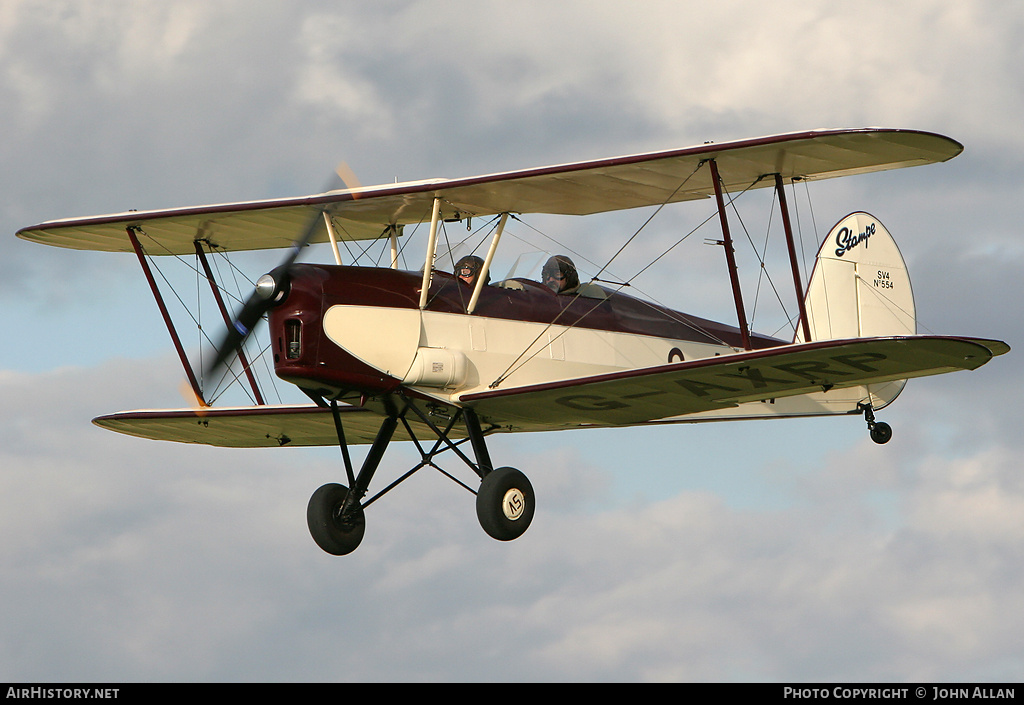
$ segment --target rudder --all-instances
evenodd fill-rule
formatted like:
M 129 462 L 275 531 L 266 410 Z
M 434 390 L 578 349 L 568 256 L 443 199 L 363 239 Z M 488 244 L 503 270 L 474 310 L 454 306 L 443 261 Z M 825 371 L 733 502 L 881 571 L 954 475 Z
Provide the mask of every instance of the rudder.
M 864 212 L 855 212 L 845 217 L 833 227 L 819 250 L 805 299 L 805 305 L 812 340 L 821 340 L 913 335 L 917 333 L 916 314 L 912 289 L 905 262 L 892 236 L 876 217 Z M 905 382 L 896 382 L 870 388 L 872 405 L 879 409 L 896 397 Z M 804 342 L 803 327 L 798 325 L 795 342 Z
M 917 334 L 915 307 L 911 285 L 905 262 L 892 236 L 876 217 L 863 212 L 856 212 L 845 217 L 831 230 L 819 251 L 805 300 L 812 340 L 837 339 Z M 803 342 L 802 328 L 798 328 L 796 342 Z

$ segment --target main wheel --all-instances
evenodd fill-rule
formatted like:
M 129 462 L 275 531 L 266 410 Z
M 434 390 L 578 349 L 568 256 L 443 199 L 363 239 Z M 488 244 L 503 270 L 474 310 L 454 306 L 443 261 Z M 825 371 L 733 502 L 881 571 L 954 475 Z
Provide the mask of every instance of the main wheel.
M 321 487 L 311 496 L 307 509 L 307 524 L 312 538 L 321 549 L 333 555 L 345 555 L 353 551 L 359 546 L 365 532 L 365 519 L 361 506 L 357 506 L 349 517 L 341 517 L 341 510 L 348 493 L 348 488 L 342 485 L 331 483 Z
M 880 422 L 874 424 L 870 430 L 870 438 L 877 444 L 886 444 L 891 438 L 893 433 L 890 425 L 884 422 Z
M 486 533 L 497 540 L 508 541 L 517 538 L 523 534 L 531 523 L 535 509 L 535 498 L 532 485 L 523 473 L 511 467 L 502 467 L 489 472 L 483 479 L 477 494 L 476 507 L 479 522 Z

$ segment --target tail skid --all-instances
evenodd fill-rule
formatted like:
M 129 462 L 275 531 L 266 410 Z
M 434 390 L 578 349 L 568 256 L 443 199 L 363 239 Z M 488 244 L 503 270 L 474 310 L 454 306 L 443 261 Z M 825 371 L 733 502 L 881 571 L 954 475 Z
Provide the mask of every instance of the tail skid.
M 830 231 L 818 253 L 816 263 L 808 287 L 805 303 L 812 340 L 822 340 L 913 335 L 917 332 L 916 313 L 912 289 L 905 262 L 892 236 L 876 217 L 864 212 L 855 212 L 845 217 Z M 907 380 L 869 386 L 865 403 L 876 409 L 886 406 L 901 392 Z M 802 327 L 798 327 L 795 342 L 805 342 Z

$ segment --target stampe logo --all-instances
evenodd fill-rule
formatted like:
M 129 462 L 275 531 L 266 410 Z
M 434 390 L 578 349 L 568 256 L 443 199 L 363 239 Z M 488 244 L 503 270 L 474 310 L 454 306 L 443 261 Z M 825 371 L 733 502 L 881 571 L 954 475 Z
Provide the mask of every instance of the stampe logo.
M 863 242 L 867 248 L 868 239 L 875 233 L 876 225 L 873 221 L 860 233 L 855 235 L 849 227 L 844 226 L 836 233 L 836 242 L 837 248 L 835 252 L 837 257 L 841 257 L 847 252 Z

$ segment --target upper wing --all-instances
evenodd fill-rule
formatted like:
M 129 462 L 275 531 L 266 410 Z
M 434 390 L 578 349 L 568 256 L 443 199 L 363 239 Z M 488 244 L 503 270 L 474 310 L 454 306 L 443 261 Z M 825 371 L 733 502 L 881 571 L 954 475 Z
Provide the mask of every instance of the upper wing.
M 920 131 L 869 128 L 808 131 L 614 158 L 450 180 L 441 179 L 329 192 L 313 196 L 163 210 L 129 212 L 95 217 L 52 221 L 19 230 L 19 238 L 67 248 L 107 251 L 132 251 L 125 228 L 138 225 L 155 244 L 150 254 L 183 254 L 193 252 L 196 239 L 229 251 L 289 247 L 310 219 L 326 208 L 341 238 L 364 239 L 382 236 L 388 226 L 416 223 L 429 219 L 434 197 L 443 199 L 442 216 L 487 216 L 505 212 L 579 215 L 705 198 L 715 194 L 708 171 L 699 167 L 714 157 L 727 190 L 746 188 L 765 175 L 778 173 L 785 178 L 821 179 L 945 161 L 962 152 L 962 145 L 948 137 Z M 764 179 L 754 187 L 773 186 L 773 179 Z M 327 240 L 324 232 L 313 242 Z
M 734 406 L 750 402 L 977 368 L 994 356 L 1008 352 L 1009 346 L 999 341 L 933 336 L 818 341 L 563 381 L 463 395 L 459 400 L 472 408 L 489 424 L 539 430 L 585 425 L 630 425 Z

